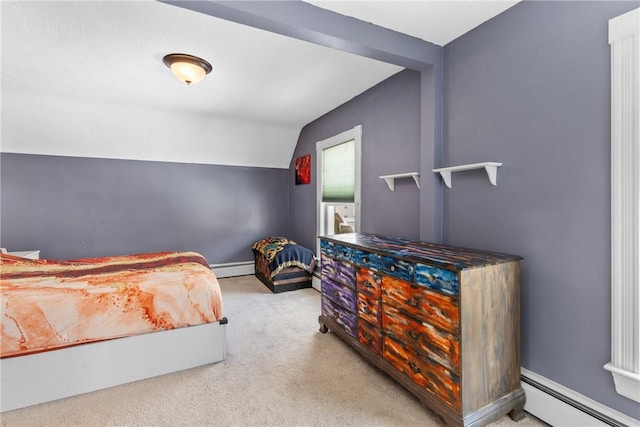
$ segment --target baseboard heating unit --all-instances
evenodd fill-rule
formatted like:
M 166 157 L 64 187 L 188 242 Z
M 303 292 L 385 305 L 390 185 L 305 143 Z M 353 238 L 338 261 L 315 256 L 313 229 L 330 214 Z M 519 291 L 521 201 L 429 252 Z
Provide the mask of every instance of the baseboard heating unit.
M 604 426 L 625 427 L 633 427 L 640 426 L 640 421 L 610 408 L 566 387 L 526 369 L 521 367 L 521 383 L 526 395 L 525 411 L 553 426 L 574 427 Z
M 254 261 L 247 261 L 245 262 L 226 263 L 220 264 L 211 264 L 210 267 L 214 272 L 217 278 L 234 277 L 234 276 L 251 275 L 255 273 L 255 267 Z

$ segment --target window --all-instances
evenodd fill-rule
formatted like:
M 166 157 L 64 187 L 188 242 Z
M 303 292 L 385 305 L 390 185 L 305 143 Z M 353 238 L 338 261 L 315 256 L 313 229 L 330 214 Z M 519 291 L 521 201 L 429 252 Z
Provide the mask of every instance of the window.
M 330 138 L 316 143 L 318 195 L 317 200 L 317 236 L 325 236 L 348 232 L 358 232 L 360 228 L 360 201 L 361 141 L 362 127 L 358 125 L 352 129 Z M 319 239 L 317 245 L 317 253 L 320 254 Z

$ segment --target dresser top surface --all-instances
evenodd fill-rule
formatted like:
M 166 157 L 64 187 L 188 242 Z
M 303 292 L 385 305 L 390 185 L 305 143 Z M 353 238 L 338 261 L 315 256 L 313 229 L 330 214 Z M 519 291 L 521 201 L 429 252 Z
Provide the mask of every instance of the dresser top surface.
M 520 256 L 481 250 L 471 249 L 405 239 L 401 238 L 381 236 L 373 234 L 361 233 L 350 233 L 328 236 L 320 236 L 321 239 L 373 251 L 388 253 L 396 257 L 408 259 L 412 261 L 432 264 L 451 269 L 460 270 L 469 269 L 508 262 L 523 260 Z

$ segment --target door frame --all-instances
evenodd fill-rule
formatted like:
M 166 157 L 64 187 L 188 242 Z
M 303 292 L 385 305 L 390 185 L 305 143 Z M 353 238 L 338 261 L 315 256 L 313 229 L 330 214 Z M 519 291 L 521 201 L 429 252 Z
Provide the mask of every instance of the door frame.
M 355 169 L 354 210 L 355 223 L 354 232 L 360 232 L 361 216 L 361 171 L 362 135 L 362 125 L 358 125 L 353 128 L 321 141 L 316 141 L 316 153 L 317 189 L 316 193 L 317 197 L 316 214 L 316 234 L 318 237 L 316 243 L 316 253 L 320 259 L 320 242 L 319 237 L 326 233 L 322 225 L 326 224 L 325 211 L 322 206 L 322 186 L 323 182 L 322 177 L 322 150 L 353 140 L 355 144 Z M 320 290 L 320 280 L 315 276 L 312 285 L 315 289 Z

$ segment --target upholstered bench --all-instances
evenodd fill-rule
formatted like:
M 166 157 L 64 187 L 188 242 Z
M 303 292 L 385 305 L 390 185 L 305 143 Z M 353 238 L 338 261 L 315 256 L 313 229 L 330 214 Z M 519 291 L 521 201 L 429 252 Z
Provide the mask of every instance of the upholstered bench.
M 311 287 L 313 272 L 316 266 L 316 259 L 312 251 L 284 237 L 268 237 L 257 242 L 252 245 L 255 261 L 255 276 L 260 280 L 274 293 L 289 291 Z

